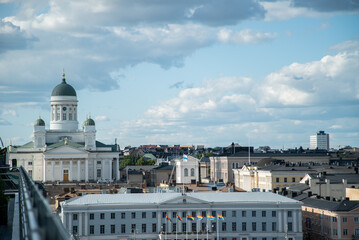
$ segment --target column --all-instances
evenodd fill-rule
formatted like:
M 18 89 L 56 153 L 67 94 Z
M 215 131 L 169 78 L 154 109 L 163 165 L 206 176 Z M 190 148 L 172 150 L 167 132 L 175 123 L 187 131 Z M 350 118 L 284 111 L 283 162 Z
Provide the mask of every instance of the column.
M 87 236 L 88 234 L 88 212 L 85 212 L 84 219 L 84 235 Z
M 51 173 L 52 177 L 52 182 L 56 181 L 55 180 L 54 175 L 55 174 L 54 169 L 54 163 L 55 163 L 53 159 L 51 162 L 52 171 L 52 175 Z
M 72 182 L 73 178 L 73 163 L 71 158 L 70 163 L 69 177 L 69 181 Z
M 63 160 L 60 160 L 60 181 L 63 181 Z
M 341 239 L 342 230 L 341 227 L 341 218 L 339 214 L 337 217 L 337 227 L 338 239 Z
M 283 213 L 284 217 L 283 215 L 284 231 L 284 232 L 288 232 L 288 211 L 286 210 L 284 210 Z
M 278 232 L 282 232 L 283 230 L 283 225 L 282 214 L 282 210 L 278 210 L 278 221 L 279 225 L 278 228 Z
M 67 223 L 67 216 L 68 214 L 67 213 L 63 213 L 63 219 L 62 217 L 63 223 L 63 225 L 66 229 Z
M 298 212 L 298 218 L 297 216 L 298 220 L 298 231 L 303 232 L 302 227 L 302 212 L 300 209 Z
M 81 159 L 78 159 L 77 162 L 77 176 L 78 174 L 77 179 L 79 183 L 81 180 L 81 170 L 80 172 L 81 168 Z
M 116 180 L 119 180 L 119 158 L 116 158 L 116 170 L 115 168 L 116 174 Z
M 106 162 L 102 160 L 101 163 L 101 179 L 103 180 L 105 178 L 104 173 L 104 162 Z
M 69 232 L 72 233 L 72 220 L 73 218 L 72 213 L 68 213 L 69 220 L 68 229 Z
M 97 179 L 97 162 L 95 158 L 93 161 L 93 165 L 94 175 L 93 180 L 96 181 Z
M 46 182 L 46 159 L 43 159 L 43 182 Z
M 79 221 L 78 232 L 79 236 L 82 236 L 82 213 L 80 212 L 78 213 L 79 217 Z
M 108 171 L 109 175 L 108 179 L 111 179 L 109 180 L 113 179 L 112 176 L 112 160 L 110 160 L 112 159 L 108 160 L 109 170 Z
M 86 159 L 85 162 L 85 181 L 88 182 L 88 159 Z
M 293 213 L 293 232 L 297 232 L 297 210 L 294 210 Z

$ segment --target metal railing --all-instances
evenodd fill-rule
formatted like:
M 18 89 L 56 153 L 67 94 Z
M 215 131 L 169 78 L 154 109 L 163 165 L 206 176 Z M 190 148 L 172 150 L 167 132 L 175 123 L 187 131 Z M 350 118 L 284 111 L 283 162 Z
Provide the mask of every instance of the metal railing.
M 44 198 L 35 184 L 28 175 L 24 168 L 20 166 L 19 171 L 20 171 L 19 188 L 19 198 L 20 232 L 20 239 L 29 240 L 36 240 L 49 239 L 56 240 L 73 239 L 71 235 L 67 231 L 62 224 L 59 218 L 51 209 L 45 198 Z

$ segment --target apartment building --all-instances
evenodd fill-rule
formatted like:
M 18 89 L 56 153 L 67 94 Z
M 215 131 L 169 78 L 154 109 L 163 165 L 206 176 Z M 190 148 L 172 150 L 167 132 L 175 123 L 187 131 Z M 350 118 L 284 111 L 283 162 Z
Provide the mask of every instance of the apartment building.
M 268 192 L 220 192 L 210 193 L 165 193 L 94 195 L 87 195 L 63 202 L 60 217 L 66 229 L 81 239 L 213 239 L 242 240 L 297 240 L 302 239 L 302 223 L 301 202 Z

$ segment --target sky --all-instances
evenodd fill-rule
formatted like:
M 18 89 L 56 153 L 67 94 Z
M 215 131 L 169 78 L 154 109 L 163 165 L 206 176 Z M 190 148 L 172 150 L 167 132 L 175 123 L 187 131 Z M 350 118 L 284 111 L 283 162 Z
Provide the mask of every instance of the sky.
M 279 149 L 300 147 L 309 148 L 309 136 L 321 130 L 330 134 L 330 147 L 335 148 L 347 145 L 359 147 L 359 0 L 221 0 L 76 0 L 28 0 L 24 1 L 0 0 L 0 136 L 5 144 L 20 145 L 31 141 L 34 123 L 40 114 L 49 129 L 50 115 L 50 100 L 52 89 L 61 82 L 64 68 L 67 83 L 77 90 L 79 129 L 89 114 L 96 121 L 97 140 L 110 144 L 117 140 L 121 147 L 145 144 L 185 144 L 203 145 L 207 147 L 226 146 L 233 142 L 246 146 L 268 146 Z

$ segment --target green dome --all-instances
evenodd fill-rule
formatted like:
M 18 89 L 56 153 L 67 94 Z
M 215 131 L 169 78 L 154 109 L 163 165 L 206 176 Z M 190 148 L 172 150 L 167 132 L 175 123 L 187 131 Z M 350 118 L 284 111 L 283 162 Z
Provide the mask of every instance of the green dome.
M 62 83 L 59 84 L 53 89 L 51 97 L 52 96 L 77 96 L 76 93 L 75 89 L 70 85 L 66 83 L 65 76 L 65 74 L 63 74 L 63 76 Z
M 45 122 L 40 118 L 36 120 L 34 126 L 45 126 Z
M 95 126 L 95 121 L 93 119 L 89 118 L 83 123 L 83 126 Z

